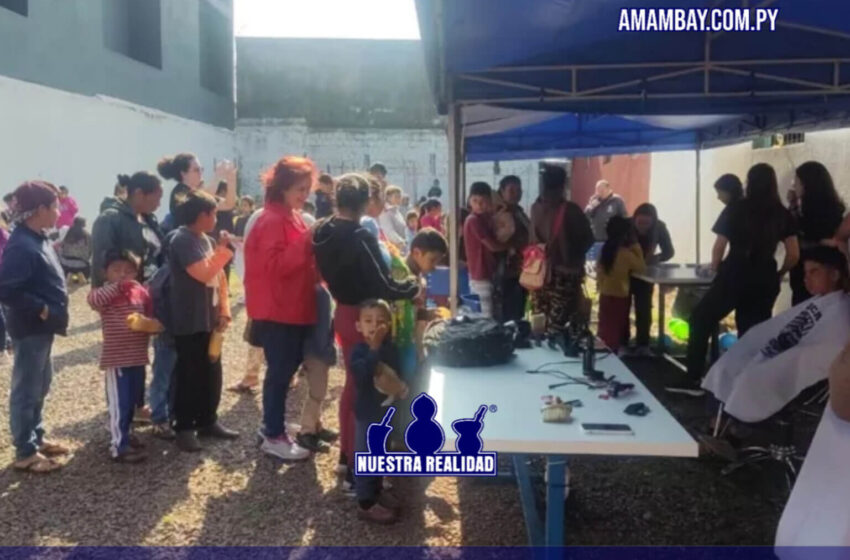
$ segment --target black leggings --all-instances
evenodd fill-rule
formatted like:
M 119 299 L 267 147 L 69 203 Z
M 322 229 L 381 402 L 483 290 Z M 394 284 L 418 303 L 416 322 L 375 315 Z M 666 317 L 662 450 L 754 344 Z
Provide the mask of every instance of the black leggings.
M 174 427 L 175 431 L 193 430 L 212 426 L 217 420 L 217 411 L 220 401 L 222 386 L 222 367 L 220 359 L 214 363 L 210 361 L 208 351 L 212 333 L 202 332 L 184 336 L 175 336 L 175 342 L 177 357 L 174 384 Z
M 630 281 L 630 296 L 634 303 L 636 331 L 636 346 L 649 346 L 650 342 L 650 331 L 652 320 L 652 300 L 654 285 L 639 279 L 632 278 Z M 628 344 L 631 335 L 629 326 L 627 322 L 624 334 L 623 343 L 624 347 Z
M 776 270 L 776 263 L 771 261 L 758 265 L 740 265 L 733 263 L 723 263 L 718 274 L 707 293 L 694 309 L 690 318 L 690 333 L 687 356 L 687 364 L 688 374 L 694 379 L 701 379 L 704 374 L 709 338 L 719 322 L 731 312 L 735 310 L 738 336 L 742 337 L 749 329 L 770 318 L 780 289 L 780 278 Z

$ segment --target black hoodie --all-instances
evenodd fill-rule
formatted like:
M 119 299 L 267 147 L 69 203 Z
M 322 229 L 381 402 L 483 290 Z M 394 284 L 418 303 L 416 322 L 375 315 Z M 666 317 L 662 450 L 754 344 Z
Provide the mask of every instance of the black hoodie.
M 377 239 L 368 231 L 353 221 L 332 217 L 319 223 L 313 236 L 313 246 L 317 264 L 322 277 L 328 285 L 331 294 L 338 303 L 344 305 L 358 305 L 369 299 L 382 299 L 388 301 L 411 299 L 416 296 L 419 290 L 419 284 L 414 280 L 401 283 L 393 280 L 388 267 L 381 256 Z
M 164 263 L 164 235 L 154 215 L 144 215 L 144 226 L 127 203 L 118 199 L 112 199 L 111 203 L 104 201 L 102 214 L 95 220 L 92 229 L 92 286 L 98 287 L 104 284 L 104 260 L 107 252 L 112 249 L 132 252 L 143 259 L 140 280 L 145 281 L 149 280 L 156 268 Z M 145 224 L 157 239 L 145 239 Z

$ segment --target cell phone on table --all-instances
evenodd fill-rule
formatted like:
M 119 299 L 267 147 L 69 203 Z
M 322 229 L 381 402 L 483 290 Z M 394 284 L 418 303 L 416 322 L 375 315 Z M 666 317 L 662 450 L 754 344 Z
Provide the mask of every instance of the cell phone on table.
M 583 430 L 586 434 L 597 435 L 635 435 L 629 425 L 625 424 L 601 423 L 582 423 L 581 426 Z

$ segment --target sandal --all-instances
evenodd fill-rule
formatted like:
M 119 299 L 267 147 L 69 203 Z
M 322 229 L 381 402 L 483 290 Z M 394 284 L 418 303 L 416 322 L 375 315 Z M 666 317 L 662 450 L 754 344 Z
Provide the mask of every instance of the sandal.
M 234 393 L 243 394 L 255 394 L 257 389 L 258 385 L 249 385 L 244 383 L 240 381 L 240 382 L 228 388 L 227 390 Z
M 45 474 L 60 469 L 63 465 L 39 453 L 36 453 L 29 457 L 13 463 L 13 467 L 15 470 L 37 474 Z
M 38 449 L 38 452 L 44 456 L 49 457 L 54 457 L 68 454 L 70 451 L 68 448 L 60 444 L 53 442 L 43 441 L 41 445 Z

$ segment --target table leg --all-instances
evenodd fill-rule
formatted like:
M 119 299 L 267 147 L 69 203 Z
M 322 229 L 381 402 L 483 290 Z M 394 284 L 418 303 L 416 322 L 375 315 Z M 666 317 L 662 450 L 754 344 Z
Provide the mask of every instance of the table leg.
M 666 313 L 665 304 L 665 287 L 659 283 L 658 288 L 658 318 L 659 322 L 658 331 L 658 353 L 663 356 L 667 352 L 665 339 L 666 319 L 665 317 Z
M 545 546 L 544 533 L 537 510 L 536 501 L 533 487 L 531 482 L 528 464 L 528 457 L 523 454 L 515 454 L 513 458 L 514 469 L 522 508 L 530 546 L 535 547 Z
M 545 533 L 545 546 L 550 547 L 564 547 L 565 505 L 565 492 L 566 458 L 562 456 L 547 456 L 546 526 Z M 547 551 L 547 558 L 556 558 L 559 551 L 557 550 Z

